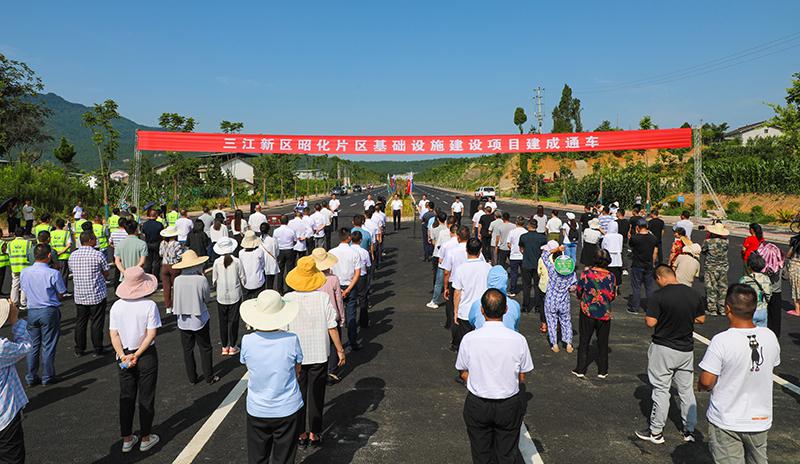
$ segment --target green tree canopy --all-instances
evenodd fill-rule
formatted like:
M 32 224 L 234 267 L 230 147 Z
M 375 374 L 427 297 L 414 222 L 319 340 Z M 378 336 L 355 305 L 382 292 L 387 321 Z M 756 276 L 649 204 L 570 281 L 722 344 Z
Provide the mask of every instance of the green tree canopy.
M 775 115 L 770 122 L 780 128 L 783 132 L 780 141 L 790 150 L 796 154 L 800 152 L 800 72 L 792 74 L 792 86 L 787 88 L 786 105 L 768 104 L 774 110 Z
M 223 120 L 220 124 L 220 130 L 225 133 L 238 133 L 243 129 L 244 125 L 242 122 L 234 122 Z
M 516 107 L 514 115 L 514 124 L 519 128 L 520 134 L 524 133 L 523 125 L 527 122 L 527 117 L 523 108 L 521 107 Z
M 69 170 L 72 166 L 72 162 L 76 154 L 75 148 L 73 144 L 69 143 L 66 137 L 61 137 L 60 143 L 58 147 L 53 150 L 54 156 Z
M 565 83 L 559 103 L 553 110 L 552 114 L 553 124 L 553 133 L 583 132 L 583 130 L 580 113 L 582 112 L 580 100 L 572 97 L 572 89 Z
M 50 110 L 39 104 L 37 99 L 39 92 L 43 90 L 43 85 L 41 80 L 32 69 L 22 62 L 9 59 L 0 52 L 0 157 L 9 158 L 14 148 L 26 148 L 52 139 L 43 130 L 44 122 L 50 114 Z

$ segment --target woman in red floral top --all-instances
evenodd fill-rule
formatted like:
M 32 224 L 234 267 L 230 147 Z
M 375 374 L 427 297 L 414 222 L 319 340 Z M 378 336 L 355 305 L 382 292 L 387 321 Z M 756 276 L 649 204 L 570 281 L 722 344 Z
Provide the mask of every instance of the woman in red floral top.
M 611 319 L 611 304 L 616 296 L 616 277 L 607 269 L 612 260 L 607 250 L 598 248 L 594 261 L 594 265 L 585 269 L 578 280 L 576 287 L 576 294 L 579 301 L 581 311 L 579 315 L 579 344 L 576 368 L 571 372 L 578 377 L 584 379 L 589 362 L 588 357 L 589 344 L 593 334 L 596 333 L 598 348 L 598 378 L 605 379 L 608 374 L 608 347 Z

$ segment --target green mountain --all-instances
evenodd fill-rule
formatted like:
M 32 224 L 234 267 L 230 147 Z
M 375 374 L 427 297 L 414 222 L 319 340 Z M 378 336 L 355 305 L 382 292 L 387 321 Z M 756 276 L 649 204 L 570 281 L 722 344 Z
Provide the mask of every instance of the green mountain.
M 45 133 L 51 136 L 52 140 L 36 148 L 42 151 L 41 160 L 50 160 L 58 163 L 53 154 L 53 150 L 59 143 L 62 136 L 67 138 L 69 142 L 75 145 L 76 155 L 74 162 L 81 168 L 87 170 L 97 169 L 99 163 L 97 149 L 91 139 L 91 131 L 83 125 L 82 115 L 93 108 L 81 104 L 70 102 L 53 93 L 41 94 L 39 101 L 53 112 L 45 124 Z M 117 160 L 112 163 L 113 166 L 124 166 L 122 160 L 131 158 L 134 148 L 134 135 L 136 130 L 160 130 L 157 128 L 149 127 L 138 124 L 126 118 L 122 117 L 113 122 L 114 127 L 120 132 Z
M 356 164 L 362 166 L 367 169 L 382 174 L 385 178 L 385 175 L 402 174 L 410 172 L 418 173 L 432 169 L 445 164 L 453 158 L 435 158 L 431 159 L 408 161 L 357 161 Z

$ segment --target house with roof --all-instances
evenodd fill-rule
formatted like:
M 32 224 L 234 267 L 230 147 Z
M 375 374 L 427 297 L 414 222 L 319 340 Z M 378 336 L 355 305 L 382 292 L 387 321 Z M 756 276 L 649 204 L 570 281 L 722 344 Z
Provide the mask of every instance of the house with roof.
M 726 140 L 740 139 L 742 144 L 747 144 L 750 140 L 761 137 L 775 137 L 780 136 L 784 133 L 777 127 L 769 123 L 769 121 L 763 121 L 746 125 L 732 130 L 724 134 Z

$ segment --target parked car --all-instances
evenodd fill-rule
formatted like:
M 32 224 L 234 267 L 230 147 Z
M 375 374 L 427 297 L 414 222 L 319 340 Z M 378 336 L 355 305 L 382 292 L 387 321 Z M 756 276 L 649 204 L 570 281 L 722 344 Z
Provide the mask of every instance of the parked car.
M 352 191 L 355 193 L 359 193 L 363 191 L 363 187 L 360 185 L 357 184 L 353 186 Z
M 475 191 L 474 195 L 479 198 L 482 199 L 496 196 L 496 193 L 494 187 L 484 186 L 479 188 Z
M 330 194 L 333 195 L 341 196 L 346 194 L 344 189 L 340 186 L 336 186 L 331 189 Z

